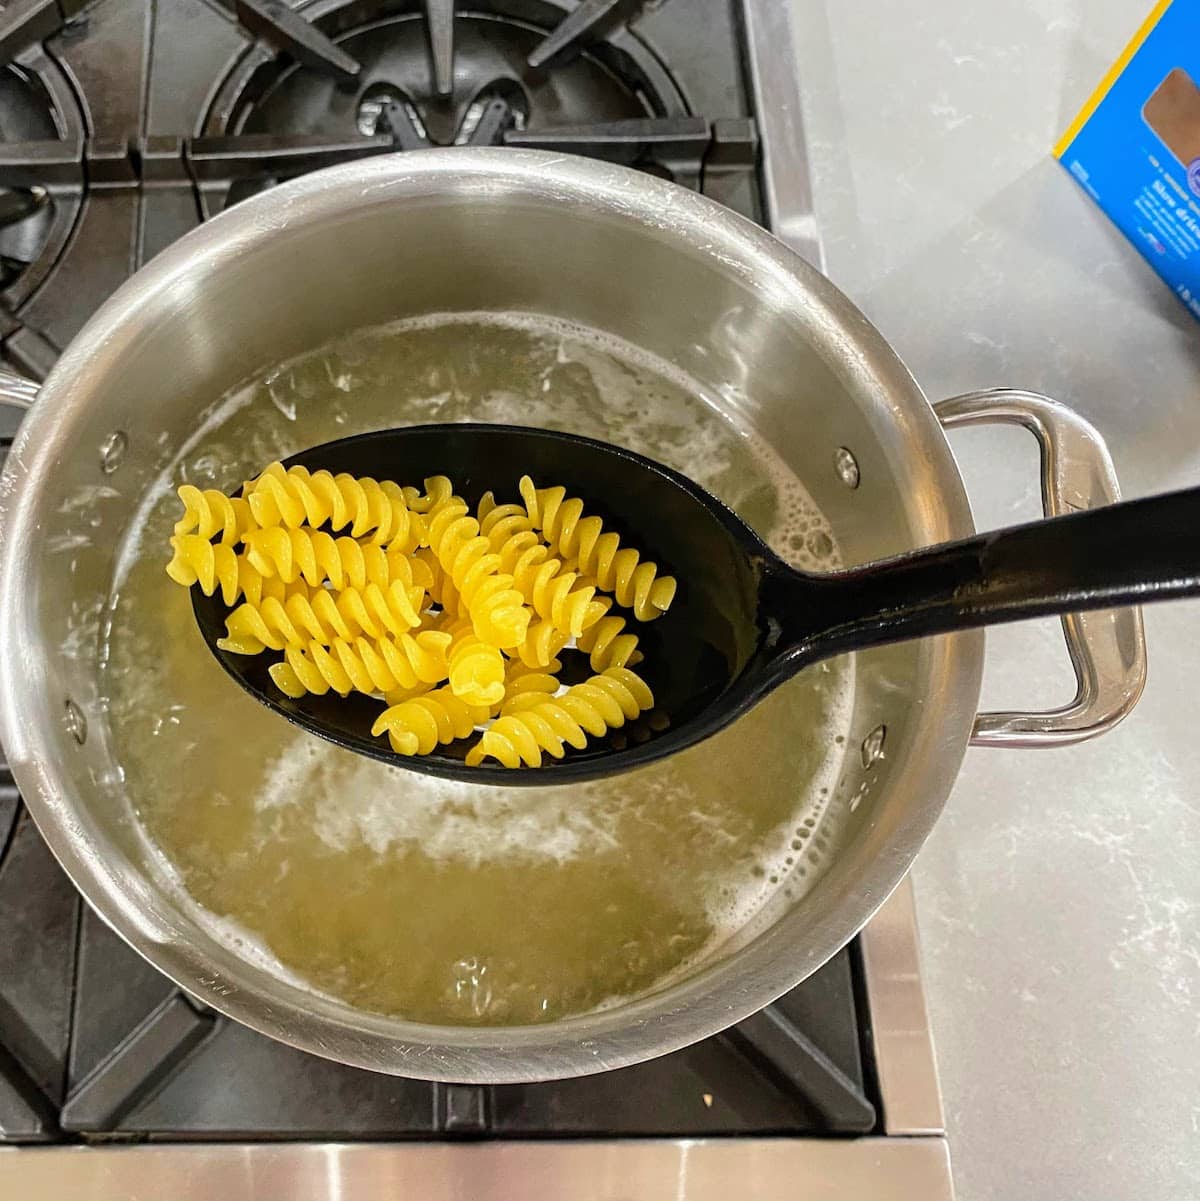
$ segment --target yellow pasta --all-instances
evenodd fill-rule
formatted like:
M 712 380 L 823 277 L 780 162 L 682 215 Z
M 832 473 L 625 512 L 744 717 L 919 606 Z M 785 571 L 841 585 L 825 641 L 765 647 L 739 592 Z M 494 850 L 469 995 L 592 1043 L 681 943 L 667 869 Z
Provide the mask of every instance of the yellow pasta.
M 461 621 L 448 631 L 452 639 L 447 652 L 449 685 L 453 695 L 472 705 L 486 707 L 502 702 L 505 694 L 505 660 L 499 649 L 479 640 L 470 621 Z
M 593 600 L 596 588 L 580 581 L 578 575 L 552 556 L 550 548 L 542 542 L 523 506 L 512 504 L 497 506 L 491 493 L 485 493 L 479 507 L 481 533 L 488 539 L 491 549 L 501 557 L 500 570 L 511 574 L 515 585 L 538 616 L 576 638 L 602 617 L 606 610 L 605 605 Z
M 610 668 L 605 672 L 569 689 L 562 696 L 518 705 L 515 711 L 502 715 L 487 728 L 466 756 L 466 765 L 475 766 L 492 757 L 506 767 L 541 767 L 544 752 L 555 758 L 562 758 L 566 744 L 581 750 L 587 745 L 587 736 L 601 737 L 610 729 L 619 727 L 653 705 L 653 694 L 641 678 L 625 668 Z
M 466 754 L 466 764 L 536 767 L 632 721 L 654 705 L 650 686 L 630 669 L 643 658 L 625 617 L 609 612 L 615 601 L 644 621 L 661 616 L 675 596 L 675 580 L 625 546 L 562 487 L 537 489 L 527 476 L 519 484 L 521 503 L 500 503 L 485 493 L 474 515 L 446 476 L 429 476 L 421 487 L 273 464 L 234 497 L 184 484 L 178 491 L 185 510 L 174 530 L 167 574 L 179 584 L 219 596 L 229 610 L 219 649 L 244 655 L 276 654 L 268 673 L 287 697 L 358 693 L 382 699 L 383 709 L 370 731 L 400 755 L 420 755 L 481 732 Z M 588 657 L 593 676 L 566 688 L 559 676 L 571 647 Z M 653 714 L 618 738 L 656 730 Z
M 445 611 L 457 618 L 462 608 L 461 600 L 449 575 L 438 560 L 432 549 L 425 547 L 416 551 L 412 557 L 414 567 L 420 566 L 428 573 L 429 581 L 427 589 L 431 600 Z
M 328 523 L 335 532 L 348 528 L 352 539 L 369 535 L 372 543 L 403 551 L 413 551 L 421 541 L 423 522 L 409 508 L 401 488 L 391 481 L 380 482 L 368 477 L 357 478 L 345 473 L 334 475 L 326 471 L 309 472 L 299 465 L 286 469 L 275 462 L 248 486 L 246 494 L 250 509 L 259 526 L 268 527 L 278 525 L 294 529 L 306 524 L 315 529 Z
M 306 693 L 322 695 L 331 690 L 344 696 L 354 691 L 370 695 L 415 687 L 419 683 L 436 683 L 447 678 L 448 668 L 446 653 L 451 635 L 436 631 L 423 631 L 413 635 L 405 634 L 398 638 L 335 640 L 327 647 L 314 640 L 305 647 L 286 647 L 284 661 L 273 665 L 269 670 L 276 686 L 288 696 L 298 697 Z
M 428 578 L 428 565 L 418 568 L 414 559 L 400 551 L 388 551 L 379 546 L 361 543 L 348 536 L 334 537 L 323 531 L 275 526 L 255 530 L 247 534 L 245 541 L 247 559 L 264 575 L 279 575 L 287 584 L 299 578 L 314 586 L 327 580 L 336 590 L 347 586 L 361 589 L 370 582 L 385 586 L 397 577 L 408 585 L 413 584 L 418 571 Z
M 621 605 L 633 609 L 638 620 L 651 621 L 667 610 L 677 592 L 674 577 L 658 576 L 656 564 L 641 561 L 639 553 L 630 547 L 621 548 L 618 534 L 604 531 L 601 518 L 583 516 L 583 502 L 576 498 L 567 498 L 563 486 L 537 490 L 529 476 L 523 476 L 519 483 L 519 489 L 531 522 L 563 559 L 576 559 L 581 576 L 593 578 L 600 589 L 613 594 Z
M 204 595 L 212 595 L 219 587 L 223 602 L 231 606 L 242 594 L 255 604 L 268 595 L 284 596 L 285 587 L 282 580 L 272 581 L 264 577 L 243 557 L 239 557 L 232 547 L 224 543 L 214 544 L 196 533 L 171 536 L 172 557 L 165 568 L 171 578 L 185 587 L 198 583 Z
M 256 524 L 247 501 L 241 498 L 230 498 L 220 491 L 213 489 L 202 490 L 186 484 L 179 487 L 177 491 L 185 509 L 183 517 L 175 524 L 174 533 L 179 536 L 194 533 L 206 541 L 219 533 L 223 544 L 230 545 L 237 543 Z
M 555 658 L 543 668 L 525 666 L 519 659 L 506 661 L 504 695 L 500 703 L 494 707 L 495 712 L 501 715 L 521 706 L 531 700 L 545 700 L 559 692 L 561 683 L 556 673 L 562 669 L 562 662 Z
M 517 658 L 528 667 L 544 669 L 565 647 L 570 639 L 568 633 L 555 627 L 550 621 L 540 621 L 533 624 L 529 629 L 524 640 L 517 647 L 510 649 L 509 654 Z
M 477 634 L 483 641 L 503 649 L 515 647 L 524 640 L 531 616 L 522 596 L 513 586 L 512 576 L 499 572 L 500 558 L 490 551 L 488 540 L 479 535 L 479 525 L 462 499 L 451 494 L 440 497 L 426 513 L 428 543 L 470 615 Z M 427 481 L 427 490 L 432 492 L 435 481 Z
M 386 733 L 394 752 L 404 755 L 427 754 L 437 746 L 468 736 L 489 717 L 488 708 L 471 705 L 455 695 L 450 687 L 445 687 L 390 706 L 375 721 L 370 732 L 377 737 Z
M 403 495 L 411 511 L 421 514 L 427 513 L 437 504 L 453 495 L 453 485 L 446 476 L 429 477 L 425 482 L 426 490 L 423 494 L 416 487 L 407 486 L 402 489 Z
M 393 580 L 386 590 L 373 583 L 362 589 L 347 588 L 336 594 L 323 588 L 311 590 L 299 581 L 289 587 L 289 592 L 282 600 L 272 595 L 258 604 L 247 602 L 238 607 L 226 620 L 227 637 L 217 644 L 223 649 L 252 654 L 268 649 L 280 650 L 287 646 L 304 646 L 312 640 L 329 646 L 337 639 L 350 639 L 363 635 L 376 639 L 404 634 L 420 625 L 424 591 L 418 587 L 406 588 L 400 580 Z
M 576 641 L 577 649 L 590 655 L 590 666 L 594 672 L 603 672 L 606 668 L 632 666 L 641 659 L 636 635 L 625 633 L 626 622 L 624 617 L 609 614 L 585 631 Z

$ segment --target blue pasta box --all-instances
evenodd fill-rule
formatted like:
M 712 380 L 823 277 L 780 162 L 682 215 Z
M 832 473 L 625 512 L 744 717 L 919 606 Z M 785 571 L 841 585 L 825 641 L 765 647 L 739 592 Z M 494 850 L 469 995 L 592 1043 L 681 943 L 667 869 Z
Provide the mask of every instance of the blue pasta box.
M 1200 0 L 1163 0 L 1154 9 L 1055 147 L 1055 156 L 1163 278 L 1195 316 L 1200 319 Z

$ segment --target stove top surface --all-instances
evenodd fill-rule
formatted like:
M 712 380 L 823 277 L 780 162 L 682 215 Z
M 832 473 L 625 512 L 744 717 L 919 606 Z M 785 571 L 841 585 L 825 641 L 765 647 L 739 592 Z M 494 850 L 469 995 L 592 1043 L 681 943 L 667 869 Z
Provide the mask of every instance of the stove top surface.
M 98 304 L 157 251 L 230 204 L 308 170 L 357 157 L 452 143 L 547 147 L 633 165 L 701 191 L 813 251 L 805 181 L 796 175 L 788 103 L 770 111 L 755 98 L 785 77 L 762 48 L 782 39 L 772 7 L 749 0 L 473 0 L 312 0 L 292 7 L 274 0 L 37 0 L 7 6 L 0 15 L 0 345 L 13 368 L 40 379 Z M 265 1038 L 197 1004 L 132 952 L 88 910 L 50 855 L 5 772 L 0 774 L 0 1143 L 334 1140 L 705 1138 L 740 1134 L 749 1155 L 759 1136 L 849 1136 L 883 1132 L 889 1069 L 876 1054 L 892 1037 L 859 940 L 779 1002 L 725 1033 L 650 1063 L 573 1081 L 486 1087 L 445 1085 L 372 1074 L 311 1056 Z M 762 133 L 776 128 L 778 149 L 764 156 Z

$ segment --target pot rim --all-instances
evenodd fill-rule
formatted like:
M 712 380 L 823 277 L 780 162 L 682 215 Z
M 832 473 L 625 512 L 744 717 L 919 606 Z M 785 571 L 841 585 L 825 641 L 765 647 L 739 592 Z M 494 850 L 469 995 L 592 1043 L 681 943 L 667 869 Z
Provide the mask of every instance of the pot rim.
M 40 401 L 22 424 L 0 484 L 0 622 L 0 737 L 28 809 L 60 864 L 100 917 L 135 950 L 185 990 L 230 1017 L 302 1050 L 364 1068 L 434 1080 L 487 1083 L 530 1081 L 601 1072 L 679 1049 L 740 1021 L 788 991 L 848 943 L 899 883 L 940 814 L 966 748 L 978 701 L 984 642 L 981 630 L 926 641 L 921 647 L 920 674 L 932 712 L 916 736 L 923 744 L 888 788 L 901 794 L 902 816 L 882 846 L 856 867 L 840 854 L 797 911 L 791 912 L 737 951 L 684 979 L 612 1009 L 533 1026 L 499 1027 L 440 1026 L 374 1014 L 282 980 L 204 932 L 208 954 L 197 945 L 199 928 L 174 897 L 169 906 L 117 870 L 121 853 L 99 841 L 21 693 L 43 674 L 31 666 L 41 651 L 7 632 L 23 629 L 30 593 L 21 568 L 37 562 L 36 501 L 52 485 L 55 461 L 70 451 L 71 414 L 87 404 L 86 376 L 114 369 L 146 309 L 165 293 L 188 288 L 294 222 L 320 221 L 353 206 L 392 205 L 439 192 L 450 182 L 462 197 L 483 201 L 536 188 L 538 197 L 604 211 L 706 249 L 778 309 L 797 308 L 826 335 L 842 371 L 856 376 L 880 409 L 922 453 L 907 456 L 908 484 L 941 501 L 921 507 L 929 542 L 968 536 L 974 528 L 962 482 L 938 420 L 917 384 L 883 337 L 829 280 L 765 230 L 707 198 L 633 169 L 532 149 L 448 148 L 381 156 L 316 171 L 237 205 L 195 229 L 153 259 L 106 301 L 71 343 L 45 381 Z

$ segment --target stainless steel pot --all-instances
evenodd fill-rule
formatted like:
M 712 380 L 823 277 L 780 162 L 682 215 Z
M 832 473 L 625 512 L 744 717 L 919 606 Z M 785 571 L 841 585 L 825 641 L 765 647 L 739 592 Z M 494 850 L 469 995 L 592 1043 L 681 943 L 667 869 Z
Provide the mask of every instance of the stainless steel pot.
M 1051 714 L 976 714 L 985 641 L 980 632 L 879 650 L 858 658 L 852 741 L 843 776 L 857 802 L 841 849 L 815 888 L 676 984 L 601 1013 L 534 1027 L 478 1029 L 424 1025 L 376 1015 L 306 991 L 238 953 L 198 924 L 140 840 L 98 703 L 97 647 L 67 637 L 72 617 L 102 605 L 113 576 L 115 549 L 145 490 L 214 399 L 251 374 L 352 329 L 427 312 L 487 309 L 549 313 L 609 332 L 678 364 L 767 440 L 810 488 L 851 563 L 974 532 L 968 502 L 942 428 L 992 420 L 1026 425 L 1040 441 L 1047 513 L 1111 502 L 1118 495 L 1110 459 L 1097 433 L 1061 405 L 1026 392 L 975 393 L 932 407 L 879 332 L 822 276 L 765 232 L 708 200 L 643 174 L 582 159 L 522 151 L 455 148 L 380 158 L 315 173 L 235 207 L 160 254 L 107 302 L 63 354 L 22 425 L 0 484 L 0 734 L 24 798 L 49 844 L 90 904 L 139 952 L 193 995 L 256 1029 L 315 1053 L 376 1070 L 453 1081 L 519 1081 L 591 1073 L 645 1059 L 703 1038 L 757 1010 L 813 972 L 864 924 L 906 872 L 941 810 L 967 745 L 1056 745 L 1081 740 L 1112 726 L 1136 703 L 1145 675 L 1144 643 L 1137 611 L 1075 617 L 1063 622 L 1080 686 L 1075 703 Z M 79 496 L 94 496 L 93 536 L 64 556 Z M 3 384 L 9 402 L 30 402 L 35 389 L 12 377 Z

